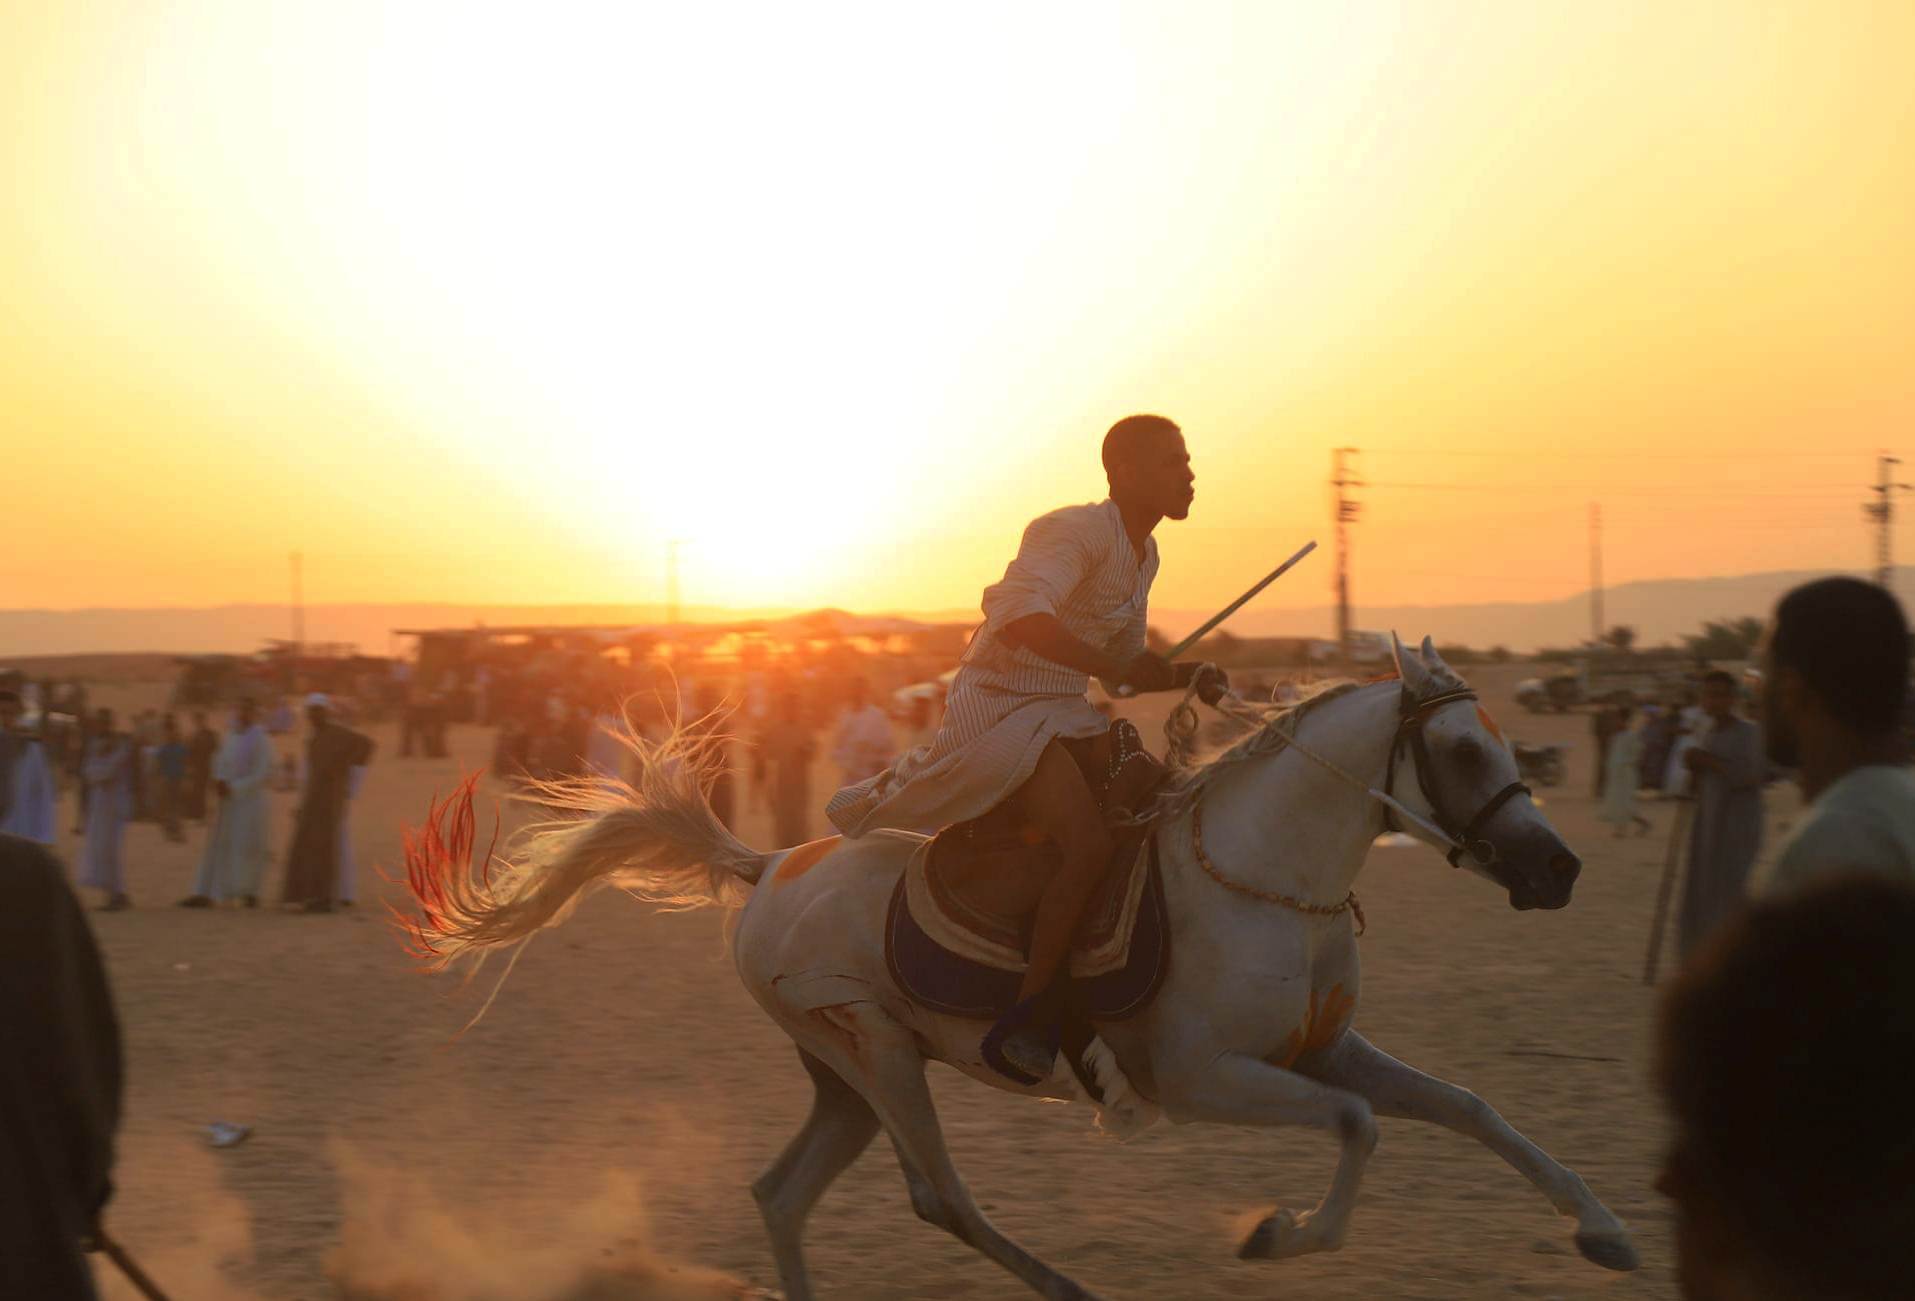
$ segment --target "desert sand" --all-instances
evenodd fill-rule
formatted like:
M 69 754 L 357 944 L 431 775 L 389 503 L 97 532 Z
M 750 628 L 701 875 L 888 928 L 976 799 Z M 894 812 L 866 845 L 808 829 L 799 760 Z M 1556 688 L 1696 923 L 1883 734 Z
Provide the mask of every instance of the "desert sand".
M 331 916 L 181 909 L 204 832 L 175 847 L 139 824 L 127 846 L 135 911 L 93 917 L 122 1016 L 130 1081 L 111 1229 L 177 1297 L 339 1297 L 339 1282 L 406 1297 L 721 1296 L 777 1282 L 747 1186 L 798 1127 L 810 1092 L 791 1047 L 740 988 L 724 952 L 717 913 L 659 914 L 610 891 L 531 944 L 487 1016 L 461 1034 L 502 963 L 467 984 L 419 973 L 381 914 L 399 890 L 364 869 L 361 907 Z M 1270 1264 L 1235 1260 L 1239 1232 L 1270 1205 L 1311 1206 L 1325 1189 L 1336 1147 L 1316 1132 L 1161 1126 L 1124 1145 L 1096 1133 L 1086 1107 L 1021 1101 L 931 1068 L 953 1156 L 983 1207 L 1030 1249 L 1105 1298 L 1675 1297 L 1669 1209 L 1652 1188 L 1663 1129 L 1648 1081 L 1653 998 L 1640 976 L 1671 809 L 1650 802 L 1651 837 L 1616 841 L 1593 814 L 1588 718 L 1525 716 L 1509 701 L 1517 667 L 1478 670 L 1487 703 L 1516 737 L 1573 743 L 1569 783 L 1544 794 L 1547 814 L 1586 859 L 1573 904 L 1563 912 L 1515 914 L 1493 888 L 1421 848 L 1377 848 L 1357 888 L 1369 918 L 1359 1027 L 1387 1051 L 1474 1090 L 1587 1181 L 1634 1228 L 1645 1266 L 1633 1275 L 1610 1275 L 1578 1257 L 1566 1223 L 1518 1175 L 1468 1139 L 1408 1122 L 1385 1120 L 1347 1246 L 1336 1254 Z M 814 1283 L 825 1297 L 1009 1298 L 1028 1295 L 1012 1277 L 913 1216 L 889 1147 L 879 1142 L 826 1195 L 809 1227 Z M 455 728 L 452 759 L 398 759 L 388 726 L 351 828 L 361 862 L 398 869 L 400 829 L 489 754 L 489 730 Z M 216 1119 L 253 1126 L 245 1143 L 215 1151 L 201 1128 Z M 1792 789 L 1774 788 L 1771 835 L 1796 806 Z M 275 851 L 289 836 L 290 796 L 275 795 Z M 765 815 L 748 811 L 743 836 L 766 847 Z M 1138 711 L 1153 742 L 1163 705 Z M 611 1271 L 593 1291 L 578 1280 L 592 1268 Z M 123 708 L 153 688 L 124 688 Z

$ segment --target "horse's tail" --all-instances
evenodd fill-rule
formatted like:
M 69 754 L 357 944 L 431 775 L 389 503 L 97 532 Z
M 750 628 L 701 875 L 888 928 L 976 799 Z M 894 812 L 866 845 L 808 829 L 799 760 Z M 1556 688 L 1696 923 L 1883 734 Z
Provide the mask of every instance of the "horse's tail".
M 742 905 L 768 861 L 727 831 L 712 811 L 705 794 L 722 761 L 716 718 L 710 717 L 679 726 L 660 744 L 643 740 L 628 721 L 611 733 L 632 756 L 632 781 L 602 775 L 534 782 L 526 799 L 556 812 L 557 817 L 524 827 L 499 854 L 497 824 L 482 861 L 473 864 L 475 772 L 444 800 L 434 802 L 425 825 L 405 832 L 407 881 L 418 915 L 393 911 L 414 953 L 435 969 L 506 946 L 522 946 L 540 929 L 563 921 L 584 895 L 602 886 L 617 886 L 645 901 L 676 909 Z

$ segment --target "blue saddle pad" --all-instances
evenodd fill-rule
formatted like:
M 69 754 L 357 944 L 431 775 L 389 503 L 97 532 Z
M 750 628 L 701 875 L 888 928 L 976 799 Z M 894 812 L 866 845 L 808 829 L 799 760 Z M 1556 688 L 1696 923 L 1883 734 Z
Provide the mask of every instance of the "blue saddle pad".
M 913 1002 L 939 1013 L 993 1021 L 1012 1006 L 1021 980 L 1019 973 L 993 968 L 949 951 L 918 926 L 906 903 L 905 879 L 901 876 L 890 900 L 885 929 L 885 953 L 888 970 L 896 984 Z M 1155 838 L 1149 848 L 1148 875 L 1125 966 L 1104 974 L 1073 980 L 1072 1001 L 1085 1016 L 1098 1021 L 1119 1021 L 1134 1015 L 1151 1003 L 1168 969 L 1170 937 Z

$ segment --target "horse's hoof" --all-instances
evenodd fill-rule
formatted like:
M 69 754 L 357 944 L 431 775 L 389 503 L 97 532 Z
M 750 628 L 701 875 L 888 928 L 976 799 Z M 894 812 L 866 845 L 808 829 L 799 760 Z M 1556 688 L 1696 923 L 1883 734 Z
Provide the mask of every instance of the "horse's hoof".
M 1279 1208 L 1257 1224 L 1240 1246 L 1237 1254 L 1239 1259 L 1275 1259 L 1296 1253 L 1298 1228 L 1298 1220 L 1289 1209 Z
M 1579 1251 L 1587 1259 L 1604 1268 L 1621 1272 L 1635 1271 L 1640 1265 L 1640 1258 L 1626 1231 L 1618 1229 L 1610 1231 L 1578 1231 L 1573 1239 Z

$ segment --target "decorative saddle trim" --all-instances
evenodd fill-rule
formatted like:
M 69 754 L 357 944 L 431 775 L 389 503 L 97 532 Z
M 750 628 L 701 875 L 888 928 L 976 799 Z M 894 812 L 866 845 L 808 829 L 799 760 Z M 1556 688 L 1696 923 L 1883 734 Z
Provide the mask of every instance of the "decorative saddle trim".
M 994 1020 L 1014 1004 L 1021 979 L 1022 953 L 1016 970 L 988 964 L 950 950 L 920 925 L 909 904 L 908 871 L 894 888 L 885 920 L 885 953 L 887 969 L 901 991 L 915 1003 L 936 1012 L 981 1020 Z M 1166 902 L 1152 838 L 1132 872 L 1139 889 L 1122 965 L 1094 976 L 1070 978 L 1068 996 L 1072 1017 L 1090 1021 L 1118 1021 L 1137 1014 L 1153 1000 L 1167 973 L 1171 952 Z
M 934 841 L 928 841 L 913 854 L 906 867 L 903 885 L 905 902 L 917 924 L 944 949 L 960 957 L 1001 970 L 1020 973 L 1026 970 L 1030 920 L 986 911 L 964 900 L 939 871 Z M 1147 880 L 1147 843 L 1141 841 L 1126 848 L 1129 866 L 1113 865 L 1096 889 L 1077 931 L 1070 960 L 1070 975 L 1081 978 L 1095 977 L 1124 966 Z

